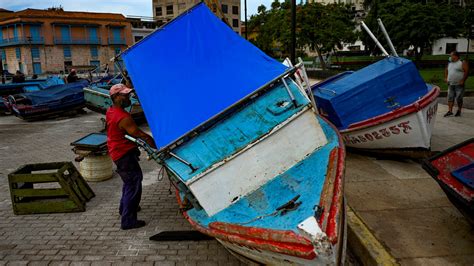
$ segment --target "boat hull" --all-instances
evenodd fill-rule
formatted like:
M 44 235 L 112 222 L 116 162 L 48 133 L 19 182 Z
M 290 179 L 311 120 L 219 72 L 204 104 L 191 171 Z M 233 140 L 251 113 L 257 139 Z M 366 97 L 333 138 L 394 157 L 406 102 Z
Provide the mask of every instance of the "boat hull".
M 437 98 L 440 89 L 436 87 L 422 99 L 413 104 L 374 118 L 351 125 L 348 129 L 340 131 L 347 147 L 363 149 L 430 149 L 431 145 L 431 138 L 437 111 Z
M 474 142 L 474 138 L 472 138 L 454 146 L 431 157 L 431 158 L 424 160 L 423 167 L 439 185 L 453 204 L 466 218 L 470 224 L 474 226 Z
M 340 240 L 331 246 L 331 249 L 335 251 L 335 255 L 334 260 L 317 256 L 312 259 L 305 259 L 274 252 L 272 252 L 253 247 L 252 248 L 239 244 L 216 238 L 229 252 L 243 262 L 249 264 L 254 263 L 268 265 L 343 265 L 344 263 L 346 248 L 346 244 L 347 238 L 345 237 L 347 233 L 346 231 L 347 227 L 345 202 L 344 204 L 341 208 L 341 219 L 339 227 L 339 235 L 342 236 Z
M 217 221 L 206 225 L 201 223 L 186 212 L 183 213 L 188 222 L 198 231 L 216 238 L 224 246 L 235 256 L 244 262 L 271 265 L 342 265 L 345 256 L 346 238 L 346 209 L 343 195 L 344 187 L 343 183 L 345 152 L 342 147 L 342 137 L 337 135 L 339 146 L 331 151 L 324 188 L 318 206 L 323 206 L 321 213 L 313 215 L 319 217 L 317 225 L 326 236 L 315 239 L 299 230 L 294 231 L 278 230 L 269 230 L 264 228 L 248 226 L 244 223 L 224 223 Z M 322 118 L 319 123 L 325 123 L 336 135 L 338 130 Z M 178 203 L 183 208 L 183 195 L 176 191 Z M 292 176 L 291 171 L 285 175 Z

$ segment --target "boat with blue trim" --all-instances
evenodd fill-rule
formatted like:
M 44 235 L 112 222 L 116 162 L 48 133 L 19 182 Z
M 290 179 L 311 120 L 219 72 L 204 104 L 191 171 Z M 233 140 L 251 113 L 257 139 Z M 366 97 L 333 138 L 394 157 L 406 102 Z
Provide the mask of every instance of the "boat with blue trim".
M 109 93 L 110 88 L 115 84 L 119 83 L 122 81 L 117 79 L 112 79 L 111 82 L 95 82 L 84 88 L 84 96 L 86 103 L 86 107 L 91 110 L 103 114 L 105 114 L 108 108 L 113 105 Z M 131 98 L 131 106 L 125 109 L 136 119 L 143 118 L 144 114 L 138 99 L 134 94 Z
M 341 264 L 344 259 L 346 230 L 344 194 L 344 172 L 345 150 L 341 136 L 333 125 L 317 114 L 303 63 L 289 68 L 271 58 L 235 33 L 204 5 L 200 3 L 146 37 L 120 55 L 134 84 L 158 149 L 154 151 L 142 141 L 129 137 L 147 150 L 152 158 L 162 165 L 176 190 L 176 197 L 184 216 L 195 229 L 215 238 L 233 254 L 244 261 L 275 265 L 297 264 L 304 265 Z M 294 78 L 298 70 L 306 77 L 302 83 Z M 185 76 L 180 69 L 186 69 Z
M 28 80 L 24 82 L 20 83 L 14 83 L 0 84 L 0 113 L 10 113 L 10 108 L 8 107 L 8 103 L 7 99 L 9 95 L 31 92 L 42 90 L 49 88 L 56 85 L 60 85 L 64 84 L 64 80 L 57 76 L 51 76 L 45 79 Z
M 390 56 L 359 70 L 344 72 L 312 86 L 312 90 L 316 101 L 319 113 L 335 125 L 343 136 L 346 146 L 353 148 L 371 150 L 389 150 L 420 149 L 429 150 L 431 146 L 431 138 L 437 111 L 437 99 L 441 88 L 424 82 L 413 62 L 407 59 Z
M 52 86 L 47 89 L 36 91 L 12 95 L 8 96 L 8 103 L 14 115 L 25 120 L 31 120 L 47 118 L 64 113 L 81 109 L 85 106 L 83 88 L 90 83 L 86 80 L 80 80 L 76 82 L 60 85 Z

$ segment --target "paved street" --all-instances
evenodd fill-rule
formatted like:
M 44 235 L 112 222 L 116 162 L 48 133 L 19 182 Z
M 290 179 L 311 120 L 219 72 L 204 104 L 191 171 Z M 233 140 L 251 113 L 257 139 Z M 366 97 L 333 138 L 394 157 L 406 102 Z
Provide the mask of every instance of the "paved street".
M 0 117 L 0 264 L 35 265 L 59 264 L 64 265 L 105 265 L 109 262 L 121 265 L 202 265 L 240 265 L 239 261 L 232 256 L 216 241 L 152 242 L 147 239 L 158 232 L 165 230 L 188 230 L 192 229 L 178 211 L 175 195 L 169 193 L 169 184 L 167 180 L 157 181 L 158 169 L 154 161 L 147 161 L 143 155 L 141 164 L 145 173 L 144 188 L 139 217 L 149 224 L 139 229 L 124 231 L 119 229 L 120 222 L 118 211 L 118 204 L 121 193 L 121 179 L 115 174 L 111 180 L 90 184 L 97 196 L 87 203 L 87 212 L 77 213 L 33 215 L 13 215 L 7 180 L 7 174 L 23 164 L 29 163 L 59 161 L 74 161 L 74 155 L 69 144 L 73 141 L 91 132 L 98 132 L 101 128 L 100 115 L 89 111 L 86 115 L 40 122 L 26 123 L 15 117 Z
M 152 161 L 147 161 L 143 155 L 141 164 L 145 173 L 144 190 L 139 217 L 149 224 L 143 228 L 126 231 L 119 230 L 118 202 L 121 192 L 121 181 L 116 174 L 111 180 L 90 184 L 97 196 L 87 203 L 87 211 L 80 213 L 34 215 L 13 215 L 6 176 L 17 167 L 25 163 L 60 161 L 73 161 L 74 156 L 69 143 L 89 133 L 101 131 L 101 115 L 89 111 L 75 117 L 28 123 L 11 116 L 0 118 L 0 264 L 61 265 L 102 265 L 109 263 L 128 265 L 236 265 L 241 264 L 216 241 L 151 242 L 147 238 L 163 230 L 192 230 L 178 211 L 174 194 L 170 193 L 168 180 L 158 180 L 158 166 Z M 415 162 L 378 160 L 360 155 L 348 154 L 346 173 L 346 193 L 348 202 L 375 235 L 402 265 L 468 265 L 474 261 L 474 237 L 471 229 L 456 209 L 452 206 L 436 183 Z M 447 106 L 440 105 L 433 140 L 433 150 L 440 150 L 471 137 L 474 130 L 474 111 L 466 110 L 461 118 L 442 118 Z M 354 259 L 349 256 L 349 262 L 354 263 Z
M 363 220 L 376 237 L 402 265 L 473 265 L 474 259 L 474 232 L 465 219 L 447 198 L 436 182 L 423 170 L 419 164 L 409 160 L 394 161 L 390 160 L 378 160 L 374 158 L 353 154 L 348 154 L 346 165 L 346 195 L 349 204 Z M 447 111 L 447 105 L 439 105 L 437 118 L 432 143 L 432 150 L 442 150 L 474 136 L 474 110 L 465 110 L 462 117 L 454 117 L 444 118 L 443 114 Z

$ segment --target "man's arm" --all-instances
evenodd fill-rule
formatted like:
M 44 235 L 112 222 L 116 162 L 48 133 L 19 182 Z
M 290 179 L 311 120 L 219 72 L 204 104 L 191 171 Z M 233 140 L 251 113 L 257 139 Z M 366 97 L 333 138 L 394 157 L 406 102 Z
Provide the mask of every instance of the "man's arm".
M 465 60 L 462 65 L 464 74 L 463 79 L 461 85 L 464 85 L 466 80 L 467 80 L 469 73 L 469 67 L 467 62 Z
M 128 134 L 134 137 L 143 139 L 144 140 L 151 146 L 156 149 L 156 145 L 152 137 L 141 130 L 138 127 L 134 121 L 131 117 L 126 117 L 119 122 L 119 126 L 120 128 L 125 130 Z
M 447 77 L 448 79 L 448 66 L 446 66 L 444 73 L 444 79 L 446 83 L 448 82 Z

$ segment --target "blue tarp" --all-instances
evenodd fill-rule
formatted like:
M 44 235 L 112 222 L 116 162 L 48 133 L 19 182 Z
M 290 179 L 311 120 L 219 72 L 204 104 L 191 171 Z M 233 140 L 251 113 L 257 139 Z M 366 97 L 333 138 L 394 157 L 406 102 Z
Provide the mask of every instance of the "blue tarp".
M 88 80 L 80 80 L 80 81 L 72 83 L 61 85 L 56 85 L 43 90 L 32 92 L 19 94 L 31 101 L 32 105 L 37 105 L 46 104 L 51 102 L 65 99 L 65 98 L 82 94 L 83 99 L 83 88 L 88 85 Z
M 204 4 L 200 3 L 146 38 L 122 54 L 125 65 L 135 87 L 157 145 L 161 148 L 169 144 L 254 91 L 286 70 L 284 65 L 266 55 L 256 47 L 239 36 L 234 31 L 211 12 Z
M 429 88 L 423 80 L 414 64 L 409 60 L 402 58 L 394 57 L 390 57 L 379 61 L 351 74 L 345 75 L 338 79 L 334 79 L 334 81 L 324 82 L 313 87 L 313 93 L 315 94 L 318 108 L 328 115 L 329 120 L 340 130 L 345 129 L 351 124 L 365 120 L 391 111 L 398 108 L 411 104 L 429 92 Z

